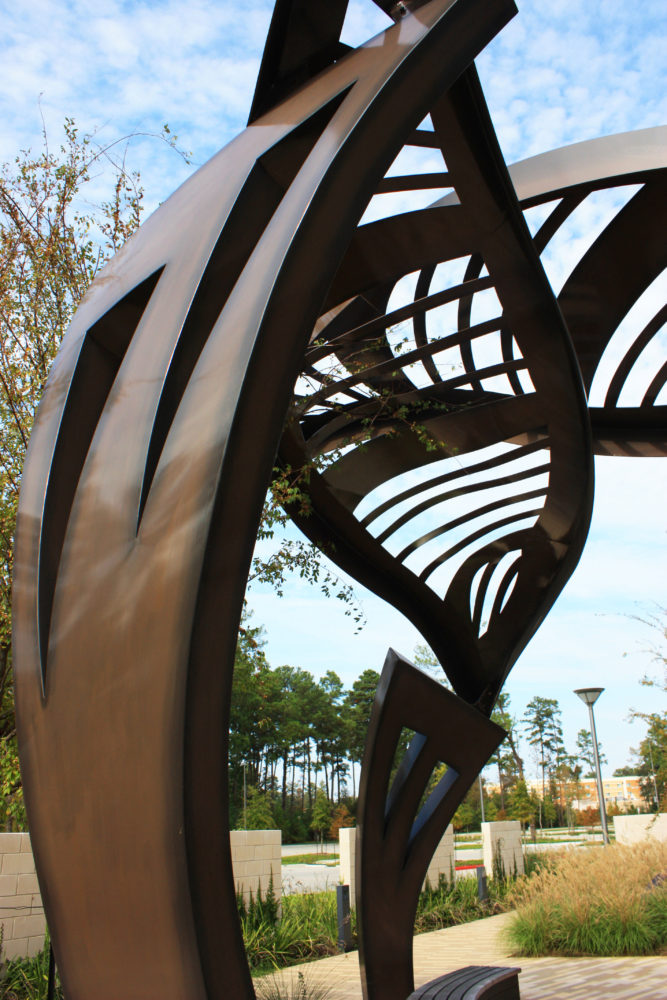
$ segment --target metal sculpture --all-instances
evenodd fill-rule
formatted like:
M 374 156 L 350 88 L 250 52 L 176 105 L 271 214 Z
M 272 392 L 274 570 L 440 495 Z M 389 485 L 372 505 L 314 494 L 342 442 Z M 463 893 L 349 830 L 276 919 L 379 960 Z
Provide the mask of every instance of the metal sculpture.
M 592 498 L 592 451 L 664 452 L 664 407 L 655 405 L 666 372 L 656 373 L 641 405 L 631 412 L 616 406 L 623 380 L 657 327 L 650 323 L 619 367 L 591 432 L 581 369 L 588 385 L 617 322 L 657 269 L 660 252 L 655 206 L 665 182 L 664 162 L 652 137 L 643 137 L 628 165 L 605 143 L 517 166 L 514 185 L 502 161 L 472 60 L 515 11 L 511 0 L 436 0 L 413 4 L 379 2 L 399 23 L 355 52 L 339 43 L 347 1 L 277 0 L 248 128 L 169 199 L 105 269 L 74 318 L 50 377 L 34 430 L 24 475 L 15 560 L 14 650 L 19 734 L 27 807 L 45 907 L 68 1000 L 117 1000 L 118 996 L 187 1000 L 254 996 L 238 925 L 228 842 L 226 752 L 233 655 L 247 573 L 263 498 L 276 459 L 307 476 L 313 514 L 295 519 L 348 570 L 408 614 L 437 652 L 456 692 L 449 693 L 391 654 L 376 701 L 363 773 L 360 922 L 365 996 L 401 1000 L 412 990 L 411 916 L 431 850 L 476 773 L 503 735 L 487 718 L 507 673 L 571 573 L 585 541 Z M 597 186 L 633 182 L 644 186 L 581 261 L 557 303 L 539 262 L 539 251 L 579 198 Z M 452 187 L 455 193 L 429 209 L 357 227 L 373 194 L 418 186 Z M 443 150 L 447 175 L 385 178 L 404 142 Z M 563 199 L 533 241 L 520 208 L 557 196 Z M 419 271 L 414 303 L 391 312 L 390 291 L 403 274 Z M 429 310 L 455 301 L 458 321 L 444 336 L 429 331 Z M 462 279 L 432 292 L 436 264 L 466 258 Z M 413 318 L 415 347 L 399 356 L 392 347 L 391 324 Z M 414 741 L 389 790 L 390 762 L 402 728 L 414 730 Z M 416 470 L 428 480 L 379 499 L 376 491 L 393 478 Z M 421 810 L 418 805 L 436 759 L 448 764 L 448 774 Z M 436 521 L 392 550 L 391 540 L 423 512 Z M 494 291 L 498 315 L 475 322 L 476 295 Z M 467 467 L 430 474 L 433 462 L 453 453 L 472 456 Z M 463 372 L 449 378 L 440 365 L 443 350 L 458 350 Z M 442 513 L 461 495 L 467 511 Z M 617 269 L 613 290 L 606 292 L 609 266 Z M 640 232 L 642 254 L 627 249 Z M 441 548 L 418 564 L 431 542 Z M 498 357 L 487 362 L 488 337 Z M 418 127 L 428 113 L 434 130 Z

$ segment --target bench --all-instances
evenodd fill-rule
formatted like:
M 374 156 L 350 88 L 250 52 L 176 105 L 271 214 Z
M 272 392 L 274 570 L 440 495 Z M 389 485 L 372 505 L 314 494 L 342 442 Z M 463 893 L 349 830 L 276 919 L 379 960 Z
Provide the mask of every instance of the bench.
M 411 993 L 407 1000 L 520 1000 L 518 977 L 521 968 L 503 967 L 467 966 L 431 981 Z

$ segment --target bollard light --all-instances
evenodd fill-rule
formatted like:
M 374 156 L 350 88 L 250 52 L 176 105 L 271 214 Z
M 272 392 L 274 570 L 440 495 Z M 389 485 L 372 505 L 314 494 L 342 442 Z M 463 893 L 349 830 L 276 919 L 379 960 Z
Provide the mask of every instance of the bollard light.
M 337 909 L 338 945 L 339 950 L 343 952 L 349 952 L 352 948 L 352 934 L 350 904 L 350 892 L 349 885 L 344 884 L 336 886 L 337 902 Z

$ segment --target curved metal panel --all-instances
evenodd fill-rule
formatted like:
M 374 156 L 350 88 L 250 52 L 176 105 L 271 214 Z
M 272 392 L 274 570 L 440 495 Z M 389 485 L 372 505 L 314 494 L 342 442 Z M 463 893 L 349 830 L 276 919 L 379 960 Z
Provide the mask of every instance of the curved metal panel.
M 362 769 L 358 819 L 359 839 L 356 858 L 357 907 L 364 997 L 370 1000 L 404 1000 L 414 988 L 412 969 L 412 937 L 418 898 L 431 858 L 451 818 L 482 767 L 507 734 L 501 728 L 390 649 L 386 659 L 371 716 Z M 405 728 L 415 734 L 394 776 L 392 770 L 397 746 Z M 433 771 L 444 763 L 447 769 L 431 789 Z
M 26 464 L 16 551 L 15 648 L 17 707 L 23 769 L 36 861 L 64 987 L 69 1000 L 117 1000 L 132 983 L 132 997 L 166 1000 L 253 996 L 236 915 L 226 812 L 226 732 L 234 645 L 254 536 L 294 378 L 331 277 L 369 197 L 403 140 L 425 114 L 434 94 L 445 90 L 512 13 L 511 3 L 435 0 L 338 64 L 247 129 L 158 210 L 97 280 L 75 318 L 47 385 Z M 115 364 L 99 373 L 85 361 L 98 350 L 102 328 L 117 347 Z M 77 442 L 72 428 L 85 381 L 93 399 Z M 131 314 L 117 305 L 148 281 Z M 69 479 L 63 494 L 54 482 L 57 470 Z
M 304 532 L 323 547 L 336 533 L 330 556 L 354 576 L 397 606 L 425 635 L 459 695 L 489 713 L 508 671 L 554 602 L 577 562 L 586 537 L 592 504 L 592 462 L 589 422 L 579 368 L 562 315 L 542 269 L 501 156 L 475 72 L 471 68 L 430 111 L 459 205 L 399 216 L 360 228 L 330 290 L 326 312 L 317 324 L 303 374 L 315 390 L 296 395 L 281 447 L 282 461 L 294 470 L 323 455 L 327 466 L 322 474 L 308 473 L 313 513 L 293 515 Z M 394 324 L 434 312 L 446 302 L 459 303 L 454 330 L 429 337 L 424 327 L 415 326 L 414 349 L 393 350 L 389 338 Z M 516 568 L 502 602 L 491 602 L 490 616 L 483 628 L 472 588 L 478 575 L 499 565 L 511 552 L 516 554 Z M 393 500 L 398 516 L 388 524 L 386 503 L 374 516 L 358 514 L 376 490 L 396 491 L 395 477 L 421 468 L 420 492 L 431 500 L 408 505 L 400 490 Z M 455 494 L 433 494 L 438 478 L 428 467 L 453 455 L 471 457 L 470 482 L 459 477 Z M 469 258 L 461 281 L 431 295 L 429 289 L 436 265 L 463 256 Z M 387 308 L 393 284 L 419 268 L 413 303 L 394 311 Z M 482 461 L 474 453 L 494 445 L 504 446 L 482 491 L 473 485 Z M 473 323 L 471 301 L 478 294 L 495 294 L 496 316 Z M 541 457 L 524 482 L 516 475 L 524 446 L 541 442 Z M 432 376 L 443 354 L 460 351 L 460 372 Z M 465 511 L 450 514 L 447 501 L 464 494 L 470 501 Z M 487 387 L 505 378 L 508 389 Z M 492 360 L 484 343 L 494 337 Z M 454 567 L 448 580 L 441 582 L 447 565 Z M 462 527 L 468 532 L 452 540 L 453 531 Z M 326 378 L 319 370 L 329 361 Z

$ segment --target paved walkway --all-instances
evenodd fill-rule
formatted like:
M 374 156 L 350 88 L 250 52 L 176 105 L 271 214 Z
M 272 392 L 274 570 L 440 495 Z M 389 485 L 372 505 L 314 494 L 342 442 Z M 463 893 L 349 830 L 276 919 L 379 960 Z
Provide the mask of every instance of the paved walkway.
M 445 973 L 470 964 L 521 966 L 520 989 L 522 1000 L 667 1000 L 667 956 L 647 958 L 516 958 L 509 955 L 502 936 L 503 925 L 511 918 L 511 914 L 503 914 L 478 921 L 417 936 L 414 940 L 415 985 L 420 985 Z M 328 1000 L 361 1000 L 357 952 L 352 952 L 300 966 L 309 982 L 329 986 Z M 281 973 L 280 979 L 287 982 L 296 978 L 296 969 Z

